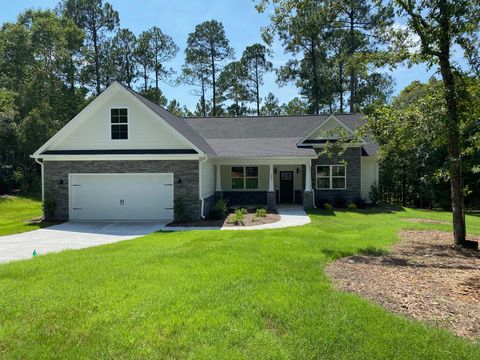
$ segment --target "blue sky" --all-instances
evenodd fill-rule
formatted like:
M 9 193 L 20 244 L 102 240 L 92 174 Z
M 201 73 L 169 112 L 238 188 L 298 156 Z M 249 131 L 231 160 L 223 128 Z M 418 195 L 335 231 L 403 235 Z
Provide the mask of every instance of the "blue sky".
M 136 34 L 155 25 L 161 28 L 163 32 L 171 36 L 180 48 L 178 56 L 168 64 L 175 69 L 180 70 L 184 57 L 184 51 L 188 34 L 193 31 L 196 25 L 204 21 L 214 19 L 221 21 L 224 25 L 227 36 L 235 50 L 236 57 L 240 57 L 245 47 L 256 42 L 261 42 L 260 28 L 269 24 L 268 14 L 258 14 L 255 9 L 253 0 L 159 0 L 111 0 L 110 2 L 120 15 L 120 26 L 129 28 Z M 2 1 L 0 12 L 0 22 L 14 21 L 19 13 L 28 8 L 54 8 L 59 0 L 16 0 L 14 1 Z M 400 66 L 392 72 L 395 82 L 395 94 L 414 80 L 426 81 L 434 72 L 421 65 L 410 68 Z M 192 110 L 199 99 L 192 94 L 192 88 L 185 85 L 179 86 L 171 86 L 163 83 L 162 90 L 169 100 L 175 98 Z M 293 84 L 280 88 L 275 81 L 274 73 L 265 76 L 265 84 L 262 89 L 262 97 L 271 91 L 279 98 L 281 103 L 286 102 L 298 95 L 298 91 Z M 275 68 L 284 64 L 291 55 L 284 53 L 280 43 L 275 43 L 273 49 L 274 56 L 272 60 Z

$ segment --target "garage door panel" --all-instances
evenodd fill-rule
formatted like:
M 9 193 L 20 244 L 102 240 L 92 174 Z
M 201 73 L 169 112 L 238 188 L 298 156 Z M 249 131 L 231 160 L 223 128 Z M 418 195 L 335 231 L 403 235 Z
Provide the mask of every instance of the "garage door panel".
M 99 220 L 160 219 L 173 219 L 173 174 L 168 173 L 164 174 L 70 174 L 70 220 Z

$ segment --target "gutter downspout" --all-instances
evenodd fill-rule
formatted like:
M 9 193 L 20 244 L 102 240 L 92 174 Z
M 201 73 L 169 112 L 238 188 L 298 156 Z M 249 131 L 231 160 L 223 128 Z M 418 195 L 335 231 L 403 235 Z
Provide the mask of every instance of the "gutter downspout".
M 203 160 L 199 161 L 199 196 L 201 203 L 201 219 L 205 219 L 204 210 L 204 199 L 202 191 L 202 164 L 208 160 L 208 159 L 206 156 Z
M 312 205 L 315 210 L 317 208 L 315 204 L 315 193 L 314 188 L 315 187 L 311 186 L 311 189 L 310 189 L 312 193 Z M 310 176 L 312 176 L 312 168 L 310 171 Z M 310 168 L 311 166 L 311 159 L 310 161 Z
M 45 219 L 44 208 L 44 206 L 43 208 L 45 196 L 44 189 L 44 165 L 43 161 L 39 161 L 39 159 L 38 158 L 34 158 L 35 162 L 39 164 L 41 167 L 41 179 L 42 197 L 42 219 Z

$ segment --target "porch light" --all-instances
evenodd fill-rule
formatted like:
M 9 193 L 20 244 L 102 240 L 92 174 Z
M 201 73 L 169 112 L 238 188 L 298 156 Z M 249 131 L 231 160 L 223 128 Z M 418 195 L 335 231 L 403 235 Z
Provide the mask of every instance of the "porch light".
M 177 183 L 179 187 L 181 186 L 182 182 L 181 178 L 179 176 Z
M 276 176 L 277 172 L 277 168 L 274 168 L 274 173 Z
M 298 175 L 300 171 L 300 170 L 297 166 L 296 171 L 297 176 Z
M 60 179 L 58 183 L 61 185 L 65 184 L 64 183 L 63 179 Z

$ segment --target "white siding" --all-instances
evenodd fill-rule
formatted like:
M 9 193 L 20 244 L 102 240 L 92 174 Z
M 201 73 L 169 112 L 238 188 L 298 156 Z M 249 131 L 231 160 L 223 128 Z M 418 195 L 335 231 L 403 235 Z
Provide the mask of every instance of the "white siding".
M 346 131 L 346 130 L 339 122 L 332 118 L 330 118 L 317 129 L 313 134 L 309 136 L 308 140 L 316 140 L 324 138 L 338 138 L 338 133 L 337 135 L 338 129 L 342 129 L 342 131 Z
M 105 98 L 99 99 L 91 109 L 80 114 L 86 120 L 69 135 L 58 142 L 49 146 L 49 150 L 89 150 L 112 149 L 190 149 L 191 145 L 166 123 L 165 123 L 124 89 L 116 88 Z M 128 107 L 129 140 L 111 140 L 110 119 L 110 111 L 112 107 Z
M 362 198 L 369 202 L 370 202 L 369 194 L 371 190 L 371 186 L 378 183 L 378 163 L 375 158 L 371 157 L 361 157 L 361 194 Z
M 208 160 L 200 164 L 201 168 L 201 193 L 203 198 L 206 198 L 214 194 L 215 188 L 215 171 L 214 166 L 212 160 Z

